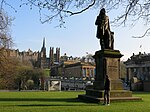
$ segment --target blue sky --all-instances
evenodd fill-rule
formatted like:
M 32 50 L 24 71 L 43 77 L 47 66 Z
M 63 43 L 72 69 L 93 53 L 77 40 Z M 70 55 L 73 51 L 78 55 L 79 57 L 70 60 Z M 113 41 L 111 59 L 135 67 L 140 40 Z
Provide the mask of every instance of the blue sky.
M 99 41 L 96 37 L 96 28 L 95 24 L 96 16 L 98 15 L 99 11 L 100 10 L 90 10 L 84 13 L 70 17 L 66 18 L 66 25 L 65 23 L 66 28 L 59 28 L 54 27 L 58 25 L 58 24 L 57 20 L 54 20 L 50 25 L 49 23 L 41 24 L 39 20 L 39 14 L 37 9 L 35 8 L 31 10 L 30 10 L 28 6 L 19 7 L 19 3 L 13 3 L 13 1 L 12 0 L 12 5 L 16 8 L 17 12 L 16 14 L 12 9 L 5 5 L 5 9 L 10 16 L 15 17 L 15 19 L 12 23 L 11 29 L 11 33 L 15 44 L 14 48 L 19 50 L 21 51 L 28 50 L 29 48 L 34 51 L 38 51 L 41 49 L 42 45 L 43 38 L 45 37 L 46 39 L 47 57 L 49 54 L 49 47 L 60 47 L 61 49 L 61 56 L 65 53 L 70 56 L 79 56 L 81 57 L 86 55 L 86 51 L 87 52 L 94 55 L 95 51 L 100 50 Z M 125 60 L 130 57 L 133 53 L 137 54 L 139 52 L 143 52 L 150 53 L 150 43 L 149 45 L 150 38 L 146 37 L 141 39 L 136 39 L 132 38 L 132 36 L 137 35 L 142 35 L 144 31 L 147 27 L 143 25 L 144 23 L 140 21 L 135 27 L 126 26 L 126 27 L 121 26 L 119 27 L 115 27 L 111 26 L 111 30 L 115 33 L 115 49 L 120 51 L 123 55 L 122 60 Z M 111 20 L 115 17 L 118 12 L 111 12 L 107 14 Z M 141 49 L 140 45 L 142 45 Z

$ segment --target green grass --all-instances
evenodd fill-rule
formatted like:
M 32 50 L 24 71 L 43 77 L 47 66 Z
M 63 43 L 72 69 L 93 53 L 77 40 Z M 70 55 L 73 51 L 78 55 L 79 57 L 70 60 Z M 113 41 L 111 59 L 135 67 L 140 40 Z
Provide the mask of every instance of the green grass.
M 0 92 L 0 112 L 150 112 L 150 93 L 134 93 L 133 96 L 140 97 L 144 98 L 143 99 L 143 101 L 131 102 L 112 102 L 110 106 L 104 106 L 101 104 L 92 103 L 88 103 L 82 102 L 76 99 L 79 94 L 84 94 L 84 92 Z

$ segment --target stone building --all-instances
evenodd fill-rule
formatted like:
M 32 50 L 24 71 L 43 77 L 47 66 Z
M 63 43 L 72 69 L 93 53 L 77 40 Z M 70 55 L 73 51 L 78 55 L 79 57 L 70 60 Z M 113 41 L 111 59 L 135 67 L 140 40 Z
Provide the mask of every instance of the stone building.
M 130 82 L 131 89 L 134 90 L 139 90 L 150 91 L 150 87 L 149 89 L 150 83 L 150 54 L 143 53 L 143 55 L 140 51 L 139 54 L 135 55 L 134 53 L 130 58 L 131 59 L 128 59 L 125 63 L 127 71 L 127 76 L 126 78 L 127 82 Z
M 60 57 L 60 48 L 58 48 L 54 49 L 54 47 L 50 47 L 49 52 L 49 54 L 47 58 L 45 43 L 45 39 L 44 37 L 42 44 L 41 50 L 40 51 L 36 51 L 34 52 L 30 49 L 27 50 L 29 51 L 24 51 L 20 52 L 17 48 L 17 50 L 11 50 L 13 49 L 8 50 L 7 55 L 13 57 L 11 58 L 16 58 L 20 60 L 21 62 L 26 61 L 31 62 L 31 64 L 35 67 L 41 68 L 44 69 L 50 69 L 50 72 L 51 76 L 56 76 L 71 77 L 90 78 L 94 77 L 95 73 L 95 66 L 94 59 L 93 59 L 91 54 L 88 54 L 87 56 L 80 58 L 81 57 L 76 57 L 68 56 L 65 54 L 63 54 L 65 55 Z
M 90 63 L 84 62 L 78 62 L 70 64 L 65 64 L 68 62 L 63 62 L 65 63 L 64 68 L 65 69 L 64 73 L 64 77 L 73 77 L 84 78 L 88 78 L 88 79 L 96 77 L 95 76 L 95 65 Z
M 8 49 L 10 50 L 6 50 L 5 55 L 10 57 L 14 59 L 18 59 L 20 62 L 29 61 L 33 64 L 34 63 L 38 61 L 39 52 L 34 51 L 36 52 L 31 51 L 33 50 L 28 49 L 28 51 L 24 51 L 20 52 L 17 48 L 17 50 L 13 49 Z
M 85 78 L 94 78 L 95 72 L 95 65 L 94 58 L 91 57 L 93 56 L 88 54 L 86 57 L 79 58 L 81 57 L 77 57 L 67 56 L 66 53 L 64 55 L 60 57 L 60 59 L 59 63 L 57 63 L 55 62 L 51 67 L 51 76 L 58 76 L 70 78 L 72 77 Z
M 14 58 L 15 58 L 21 61 L 21 62 L 26 61 L 32 62 L 31 63 L 34 67 L 38 67 L 44 69 L 49 69 L 51 65 L 52 66 L 54 63 L 55 62 L 59 62 L 60 60 L 60 48 L 56 48 L 56 53 L 54 53 L 54 47 L 50 47 L 49 53 L 50 51 L 49 57 L 47 57 L 46 52 L 45 41 L 45 37 L 43 40 L 43 44 L 41 50 L 42 51 L 37 51 L 33 52 L 32 50 L 28 49 L 28 51 L 24 51 L 20 52 L 17 48 L 17 50 L 11 49 L 7 50 L 6 55 L 11 57 Z
M 46 69 L 50 69 L 51 67 L 54 63 L 55 62 L 59 62 L 60 56 L 60 48 L 56 48 L 56 53 L 54 53 L 54 47 L 50 47 L 49 52 L 49 57 L 46 56 L 46 52 L 45 41 L 45 37 L 43 40 L 43 45 L 40 52 L 39 53 L 38 60 L 38 64 L 40 68 Z

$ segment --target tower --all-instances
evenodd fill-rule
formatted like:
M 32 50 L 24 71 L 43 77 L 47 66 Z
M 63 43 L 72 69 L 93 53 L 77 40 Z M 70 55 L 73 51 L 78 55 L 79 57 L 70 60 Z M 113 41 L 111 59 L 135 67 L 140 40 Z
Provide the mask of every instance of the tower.
M 59 62 L 60 60 L 60 48 L 56 48 L 56 62 Z
M 50 54 L 49 55 L 50 61 L 49 64 L 50 62 L 49 66 L 52 66 L 54 62 L 54 48 L 52 47 L 50 47 Z
M 45 37 L 43 40 L 43 45 L 41 49 L 41 58 L 46 58 L 46 52 L 45 41 Z
M 43 40 L 43 45 L 41 49 L 40 56 L 40 67 L 43 68 L 47 68 L 46 65 L 47 65 L 46 60 L 46 52 L 45 41 L 45 37 Z

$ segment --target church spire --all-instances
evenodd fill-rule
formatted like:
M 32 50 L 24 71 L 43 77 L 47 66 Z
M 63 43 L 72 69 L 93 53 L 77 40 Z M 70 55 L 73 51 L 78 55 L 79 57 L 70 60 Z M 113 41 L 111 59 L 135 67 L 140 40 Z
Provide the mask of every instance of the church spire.
M 45 36 L 43 39 L 43 45 L 41 49 L 41 57 L 47 58 L 46 57 L 46 53 L 45 40 Z
M 43 39 L 43 48 L 45 48 L 45 36 Z

